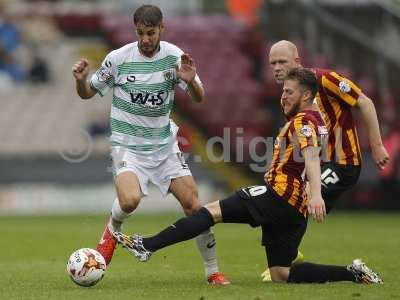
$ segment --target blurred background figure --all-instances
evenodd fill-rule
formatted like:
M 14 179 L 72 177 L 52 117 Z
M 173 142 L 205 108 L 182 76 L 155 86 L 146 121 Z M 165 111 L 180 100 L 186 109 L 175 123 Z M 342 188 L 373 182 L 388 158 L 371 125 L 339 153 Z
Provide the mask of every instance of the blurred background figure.
M 399 154 L 400 148 L 399 109 L 400 85 L 396 82 L 400 68 L 400 3 L 393 1 L 299 1 L 172 0 L 168 1 L 147 1 L 160 6 L 165 13 L 166 29 L 164 38 L 191 54 L 196 61 L 205 88 L 207 101 L 200 105 L 193 105 L 177 92 L 175 99 L 175 120 L 181 128 L 179 140 L 199 186 L 200 197 L 203 202 L 218 200 L 221 196 L 243 186 L 263 182 L 263 174 L 271 157 L 273 141 L 267 138 L 275 135 L 284 122 L 279 105 L 281 90 L 275 83 L 267 66 L 266 58 L 269 48 L 274 42 L 284 39 L 293 41 L 298 47 L 305 66 L 332 68 L 353 79 L 375 102 L 384 135 L 384 142 L 391 157 L 390 165 L 378 174 L 369 153 L 366 132 L 359 132 L 363 158 L 361 178 L 357 186 L 341 200 L 338 206 L 344 208 L 359 208 L 400 209 L 400 203 L 392 196 L 400 192 Z M 82 57 L 88 57 L 94 72 L 107 52 L 135 40 L 132 28 L 132 12 L 144 1 L 128 0 L 111 1 L 99 0 L 86 1 L 70 0 L 46 1 L 2 0 L 0 6 L 0 211 L 4 214 L 27 213 L 106 212 L 114 195 L 108 149 L 110 96 L 88 104 L 79 100 L 74 92 L 70 71 L 73 62 Z M 155 188 L 149 194 L 155 201 L 145 201 L 142 208 L 149 211 L 178 210 L 177 201 L 161 201 L 161 196 Z

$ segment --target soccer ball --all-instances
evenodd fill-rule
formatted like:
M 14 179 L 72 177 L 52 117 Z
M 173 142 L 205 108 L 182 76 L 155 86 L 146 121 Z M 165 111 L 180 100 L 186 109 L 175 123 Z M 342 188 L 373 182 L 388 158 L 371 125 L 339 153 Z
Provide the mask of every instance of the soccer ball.
M 88 287 L 92 286 L 96 284 L 103 278 L 106 268 L 106 264 L 104 259 L 102 255 L 97 251 L 93 249 L 87 248 L 82 248 L 72 253 L 67 263 L 67 271 L 71 279 L 77 284 L 81 286 Z

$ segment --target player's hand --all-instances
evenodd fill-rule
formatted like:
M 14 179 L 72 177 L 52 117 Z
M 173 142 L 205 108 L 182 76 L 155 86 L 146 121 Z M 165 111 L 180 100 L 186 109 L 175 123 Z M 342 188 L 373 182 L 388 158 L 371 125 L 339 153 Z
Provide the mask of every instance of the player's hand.
M 383 145 L 378 145 L 380 146 L 372 147 L 372 156 L 375 162 L 377 167 L 379 170 L 383 170 L 388 162 L 389 162 L 389 156 L 387 151 Z
M 89 73 L 89 64 L 87 59 L 81 59 L 73 65 L 72 70 L 73 75 L 75 79 L 79 81 L 83 80 L 87 80 L 86 79 Z
M 193 59 L 186 53 L 181 56 L 181 65 L 180 67 L 176 66 L 176 71 L 177 77 L 188 83 L 192 82 L 194 80 L 196 73 L 196 68 Z
M 319 223 L 323 222 L 326 215 L 326 212 L 325 203 L 322 197 L 323 196 L 315 196 L 310 198 L 312 199 L 309 201 L 308 208 L 308 212 L 309 216 L 310 216 Z

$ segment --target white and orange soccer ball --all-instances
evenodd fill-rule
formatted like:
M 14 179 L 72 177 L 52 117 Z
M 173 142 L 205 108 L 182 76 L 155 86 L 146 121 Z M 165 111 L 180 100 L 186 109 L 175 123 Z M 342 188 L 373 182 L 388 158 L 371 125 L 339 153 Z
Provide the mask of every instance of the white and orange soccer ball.
M 81 286 L 87 287 L 92 286 L 96 284 L 103 278 L 106 268 L 106 263 L 102 255 L 97 251 L 93 249 L 87 248 L 77 249 L 74 253 L 72 253 L 67 263 L 67 271 L 71 279 L 77 284 Z

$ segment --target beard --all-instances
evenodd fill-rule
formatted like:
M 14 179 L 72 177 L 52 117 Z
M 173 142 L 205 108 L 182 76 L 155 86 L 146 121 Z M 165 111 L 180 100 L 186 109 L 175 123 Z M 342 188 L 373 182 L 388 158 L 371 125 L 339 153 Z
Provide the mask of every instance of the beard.
M 299 111 L 300 106 L 300 102 L 297 103 L 293 105 L 293 106 L 288 112 L 284 113 L 285 116 L 288 120 L 294 117 Z
M 141 52 L 147 56 L 151 57 L 152 56 L 158 51 L 160 44 L 160 40 L 158 40 L 156 44 L 154 46 L 144 47 L 139 41 L 139 48 Z

